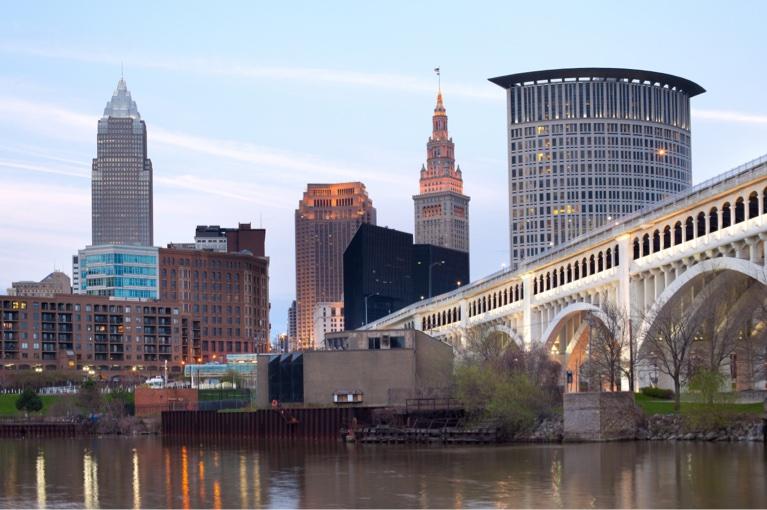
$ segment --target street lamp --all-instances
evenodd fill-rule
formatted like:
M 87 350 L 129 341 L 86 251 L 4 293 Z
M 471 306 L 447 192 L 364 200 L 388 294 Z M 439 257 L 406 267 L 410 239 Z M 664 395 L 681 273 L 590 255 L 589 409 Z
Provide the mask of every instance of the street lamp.
M 432 271 L 434 267 L 439 265 L 443 265 L 445 264 L 445 260 L 441 260 L 441 261 L 434 262 L 429 265 L 428 280 L 428 297 L 431 298 L 432 296 Z
M 368 297 L 372 296 L 370 295 L 372 294 L 366 294 L 363 296 L 364 302 L 364 325 L 368 325 Z M 375 296 L 379 295 L 378 291 L 377 293 L 371 295 Z

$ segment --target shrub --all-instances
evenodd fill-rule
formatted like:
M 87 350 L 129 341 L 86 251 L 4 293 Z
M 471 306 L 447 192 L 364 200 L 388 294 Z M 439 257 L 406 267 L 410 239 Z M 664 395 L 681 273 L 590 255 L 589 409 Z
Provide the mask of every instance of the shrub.
M 670 389 L 665 389 L 653 387 L 644 387 L 640 388 L 641 395 L 642 394 L 650 398 L 653 398 L 666 400 L 670 400 L 674 398 L 674 391 Z
M 86 414 L 96 413 L 100 411 L 102 404 L 102 397 L 97 384 L 95 381 L 88 379 L 82 383 L 82 384 L 77 395 L 76 405 Z
M 127 415 L 135 415 L 135 404 L 134 393 L 124 390 L 115 390 L 106 395 L 106 403 L 112 413 L 118 416 Z
M 43 407 L 43 402 L 34 390 L 30 388 L 26 388 L 16 401 L 15 404 L 16 409 L 20 411 L 31 412 L 35 412 L 40 411 Z
M 518 433 L 528 431 L 535 426 L 538 419 L 552 413 L 545 391 L 533 382 L 526 373 L 510 373 L 486 367 L 473 365 L 465 365 L 457 368 L 456 372 L 457 392 L 458 399 L 462 402 L 467 412 L 476 421 L 490 421 L 496 423 L 508 438 Z

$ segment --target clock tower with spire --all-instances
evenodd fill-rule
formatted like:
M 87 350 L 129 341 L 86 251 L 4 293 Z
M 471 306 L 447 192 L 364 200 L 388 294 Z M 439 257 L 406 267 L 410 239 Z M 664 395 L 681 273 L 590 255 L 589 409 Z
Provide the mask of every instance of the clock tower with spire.
M 469 213 L 468 209 L 470 197 L 463 194 L 463 183 L 461 169 L 455 163 L 454 144 L 448 133 L 448 119 L 443 102 L 441 88 L 438 93 L 432 121 L 432 134 L 427 143 L 427 162 L 420 170 L 419 194 L 413 196 L 415 211 L 415 244 L 429 244 L 469 253 Z

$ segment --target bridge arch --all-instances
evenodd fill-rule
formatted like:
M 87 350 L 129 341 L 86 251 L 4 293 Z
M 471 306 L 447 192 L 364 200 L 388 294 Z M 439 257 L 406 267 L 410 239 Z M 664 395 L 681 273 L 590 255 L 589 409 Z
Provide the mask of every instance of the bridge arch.
M 485 331 L 489 334 L 494 333 L 501 333 L 507 335 L 512 342 L 519 348 L 524 348 L 524 340 L 520 334 L 513 328 L 505 324 L 499 323 L 491 326 Z
M 548 347 L 548 345 L 554 336 L 562 322 L 571 315 L 580 312 L 592 312 L 595 316 L 601 320 L 604 314 L 598 307 L 592 304 L 583 302 L 578 302 L 576 303 L 571 303 L 557 313 L 548 325 L 539 339 L 540 344 Z
M 652 324 L 652 319 L 690 282 L 699 276 L 708 273 L 727 270 L 736 272 L 751 278 L 767 287 L 767 270 L 763 267 L 746 260 L 732 257 L 719 257 L 701 261 L 691 266 L 664 289 L 655 301 L 640 325 L 638 333 L 638 340 L 643 340 Z M 640 343 L 636 349 L 642 348 Z

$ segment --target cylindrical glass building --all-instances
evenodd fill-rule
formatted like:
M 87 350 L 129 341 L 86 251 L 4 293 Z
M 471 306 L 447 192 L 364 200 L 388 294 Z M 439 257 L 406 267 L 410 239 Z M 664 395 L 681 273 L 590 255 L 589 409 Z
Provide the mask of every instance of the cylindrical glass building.
M 690 119 L 690 98 L 704 92 L 703 88 L 690 80 L 658 72 L 612 68 L 574 68 L 521 73 L 489 79 L 506 90 L 508 123 L 510 259 L 513 269 L 526 259 L 619 217 L 686 189 L 691 186 Z

